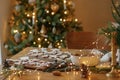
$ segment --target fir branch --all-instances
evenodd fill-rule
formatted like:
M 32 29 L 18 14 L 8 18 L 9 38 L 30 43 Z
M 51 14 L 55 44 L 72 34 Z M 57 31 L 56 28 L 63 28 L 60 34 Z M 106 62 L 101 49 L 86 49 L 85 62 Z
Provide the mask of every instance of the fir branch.
M 118 16 L 119 18 L 120 16 L 120 14 L 115 5 L 114 1 L 112 0 L 111 0 L 112 2 L 112 4 Z
M 116 21 L 117 22 L 120 24 L 120 18 L 117 17 L 119 16 L 116 16 L 112 11 L 112 15 L 113 17 Z

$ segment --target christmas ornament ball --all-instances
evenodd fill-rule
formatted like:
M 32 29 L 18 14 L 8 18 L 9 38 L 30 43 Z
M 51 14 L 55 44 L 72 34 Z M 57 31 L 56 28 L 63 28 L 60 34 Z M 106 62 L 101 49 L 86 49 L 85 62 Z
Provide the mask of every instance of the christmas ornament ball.
M 57 12 L 59 9 L 59 5 L 55 3 L 51 4 L 51 9 L 53 12 Z
M 21 40 L 21 34 L 20 33 L 16 33 L 14 36 L 14 38 L 15 42 L 19 43 Z

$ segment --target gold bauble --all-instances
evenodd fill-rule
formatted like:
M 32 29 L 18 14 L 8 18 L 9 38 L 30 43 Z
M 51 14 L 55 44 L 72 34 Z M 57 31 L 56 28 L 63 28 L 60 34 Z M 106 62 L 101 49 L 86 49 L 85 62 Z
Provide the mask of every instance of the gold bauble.
M 55 3 L 51 4 L 51 9 L 53 12 L 57 12 L 59 9 L 59 5 Z

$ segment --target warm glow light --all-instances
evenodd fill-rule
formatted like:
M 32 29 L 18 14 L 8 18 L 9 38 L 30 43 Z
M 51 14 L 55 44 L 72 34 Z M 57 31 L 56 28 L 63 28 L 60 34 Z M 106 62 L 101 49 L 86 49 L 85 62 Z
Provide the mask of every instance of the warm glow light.
M 63 19 L 63 22 L 66 22 L 66 19 Z
M 46 41 L 47 41 L 46 37 L 45 40 Z
M 38 22 L 38 20 L 35 21 Z
M 18 33 L 18 30 L 15 30 L 12 32 L 17 33 Z
M 30 17 L 30 14 L 27 14 L 27 17 Z
M 39 41 L 42 39 L 38 38 L 38 42 Z
M 56 13 L 53 12 L 50 14 L 54 15 Z
M 81 52 L 83 50 L 78 50 Z
M 60 18 L 60 21 L 62 21 L 62 18 Z
M 75 19 L 75 22 L 78 22 L 78 19 Z
M 27 33 L 25 32 L 24 30 L 23 34 Z
M 92 42 L 92 44 L 95 44 L 95 42 Z
M 104 49 L 104 47 L 101 48 Z
M 105 35 L 108 35 L 108 33 L 105 33 Z
M 59 41 L 57 44 L 58 45 L 60 45 Z
M 68 1 L 64 0 L 65 5 L 66 3 Z
M 36 42 L 33 42 L 33 44 L 36 44 Z
M 49 13 L 49 10 L 46 10 L 46 13 Z
M 32 34 L 32 31 L 28 32 L 31 34 Z
M 35 17 L 36 16 L 33 16 L 33 20 Z
M 58 48 L 63 48 L 60 46 L 58 46 Z
M 3 72 L 0 72 L 0 74 L 3 74 Z
M 39 43 L 38 47 L 41 48 L 41 45 Z
M 60 42 L 63 42 L 63 40 L 60 40 Z
M 68 14 L 68 13 L 67 9 L 65 12 L 64 10 L 64 14 Z
M 32 13 L 34 17 L 35 13 L 35 12 Z

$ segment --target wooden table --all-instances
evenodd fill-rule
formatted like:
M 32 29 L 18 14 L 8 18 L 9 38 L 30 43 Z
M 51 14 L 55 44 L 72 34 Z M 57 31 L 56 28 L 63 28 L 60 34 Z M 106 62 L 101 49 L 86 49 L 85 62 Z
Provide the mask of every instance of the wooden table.
M 90 78 L 81 78 L 80 76 L 80 72 L 79 71 L 77 72 L 78 71 L 74 72 L 76 71 L 72 72 L 61 72 L 62 75 L 60 76 L 55 76 L 51 73 L 47 72 L 36 71 L 32 71 L 32 72 L 27 73 L 21 76 L 22 77 L 15 76 L 11 78 L 13 79 L 9 79 L 12 77 L 9 78 L 9 77 L 5 80 L 120 80 L 120 76 L 119 78 L 114 78 L 106 77 L 106 74 L 97 74 L 99 73 L 95 74 L 97 73 L 93 73 L 88 77 Z M 16 55 L 11 58 L 12 59 L 18 59 L 20 57 L 25 55 L 29 50 L 33 49 L 35 48 L 30 47 L 28 48 L 27 48 L 22 51 Z M 68 51 L 73 51 L 73 52 L 76 50 L 70 50 Z M 62 49 L 65 50 L 67 49 Z
M 60 76 L 55 76 L 51 73 L 45 72 L 40 72 L 42 71 L 38 72 L 40 73 L 32 71 L 31 73 L 25 74 L 24 75 L 20 77 L 16 76 L 9 78 L 6 79 L 9 80 L 120 80 L 120 78 L 109 78 L 105 76 L 107 75 L 103 74 L 93 74 L 87 78 L 82 78 L 80 77 L 80 73 L 78 72 L 68 72 L 70 73 L 66 72 L 61 72 L 62 75 Z

